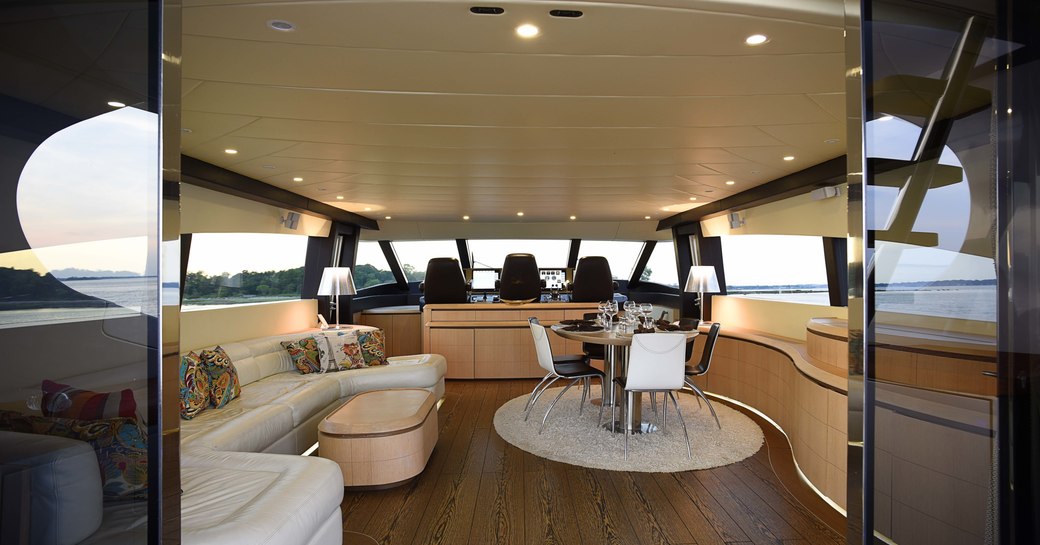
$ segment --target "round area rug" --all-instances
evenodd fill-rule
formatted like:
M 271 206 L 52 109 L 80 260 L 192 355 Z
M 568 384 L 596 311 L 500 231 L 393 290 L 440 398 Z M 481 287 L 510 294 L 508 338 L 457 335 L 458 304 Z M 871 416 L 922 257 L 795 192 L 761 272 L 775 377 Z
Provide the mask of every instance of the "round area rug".
M 599 406 L 586 403 L 583 414 L 579 417 L 580 388 L 576 385 L 567 392 L 554 407 L 540 435 L 538 429 L 545 411 L 560 389 L 553 388 L 543 394 L 526 422 L 522 416 L 528 394 L 510 400 L 497 410 L 494 419 L 495 429 L 504 440 L 523 450 L 548 459 L 579 466 L 609 470 L 641 472 L 673 472 L 711 468 L 738 462 L 756 453 L 764 442 L 763 434 L 758 425 L 746 416 L 720 403 L 713 403 L 722 427 L 718 428 L 706 405 L 699 407 L 695 396 L 683 393 L 677 396 L 689 434 L 693 458 L 689 460 L 681 425 L 669 400 L 667 429 L 647 434 L 636 434 L 629 437 L 629 460 L 624 459 L 624 434 L 612 432 L 597 425 Z M 650 408 L 649 395 L 643 394 L 642 420 L 657 423 Z M 604 409 L 603 422 L 608 422 L 609 412 Z M 662 396 L 658 396 L 658 408 L 660 412 Z M 594 385 L 592 392 L 599 393 Z

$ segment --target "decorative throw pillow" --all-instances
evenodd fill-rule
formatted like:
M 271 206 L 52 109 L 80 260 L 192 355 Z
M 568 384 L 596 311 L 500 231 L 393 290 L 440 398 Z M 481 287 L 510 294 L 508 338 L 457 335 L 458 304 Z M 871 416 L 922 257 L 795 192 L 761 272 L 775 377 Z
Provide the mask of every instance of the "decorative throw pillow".
M 326 337 L 329 343 L 331 355 L 336 366 L 342 369 L 354 369 L 366 367 L 365 361 L 362 355 L 361 347 L 356 333 L 352 331 L 338 331 L 334 332 L 327 332 Z
M 180 410 L 180 417 L 186 420 L 190 420 L 199 414 L 209 405 L 212 388 L 212 381 L 205 369 L 199 355 L 194 352 L 190 353 L 182 357 L 179 374 Z
M 322 362 L 326 357 L 323 349 L 317 340 L 312 336 L 293 341 L 284 341 L 280 343 L 288 352 L 295 366 L 301 374 L 306 374 L 318 372 L 322 371 Z
M 358 333 L 358 340 L 361 347 L 362 356 L 367 366 L 372 366 L 387 365 L 385 348 L 384 333 L 381 329 L 377 329 Z
M 131 389 L 125 389 L 118 392 L 96 392 L 78 389 L 68 385 L 58 383 L 48 380 L 42 380 L 42 403 L 41 410 L 45 416 L 53 416 L 86 420 L 121 417 L 136 418 L 136 412 L 137 406 Z
M 241 395 L 241 387 L 237 371 L 228 355 L 219 345 L 218 346 L 211 350 L 204 350 L 200 355 L 203 367 L 211 380 L 209 400 L 212 407 L 220 408 Z
M 147 499 L 148 452 L 145 432 L 135 418 L 118 418 L 98 420 L 84 420 L 30 415 L 11 411 L 0 411 L 0 429 L 24 433 L 29 433 L 62 437 L 84 441 L 91 445 L 97 455 L 105 500 Z

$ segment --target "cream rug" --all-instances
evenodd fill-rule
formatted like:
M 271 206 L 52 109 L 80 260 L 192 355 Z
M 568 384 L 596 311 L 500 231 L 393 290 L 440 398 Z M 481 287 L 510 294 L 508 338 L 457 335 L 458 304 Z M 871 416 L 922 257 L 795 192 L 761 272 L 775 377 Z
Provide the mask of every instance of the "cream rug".
M 580 387 L 576 385 L 558 402 L 549 416 L 542 434 L 538 435 L 538 428 L 546 409 L 561 389 L 552 388 L 541 396 L 528 421 L 523 420 L 523 410 L 528 394 L 510 400 L 497 410 L 494 419 L 495 429 L 504 440 L 523 450 L 548 459 L 578 466 L 620 471 L 647 472 L 673 472 L 712 468 L 740 461 L 756 453 L 763 444 L 763 434 L 758 425 L 746 416 L 717 402 L 713 404 L 722 426 L 720 431 L 706 406 L 699 407 L 695 396 L 682 393 L 678 398 L 690 437 L 693 459 L 688 458 L 684 436 L 673 406 L 669 406 L 666 431 L 629 436 L 629 460 L 624 459 L 624 434 L 611 432 L 596 425 L 599 409 L 597 405 L 586 404 L 583 414 L 579 418 Z M 643 420 L 656 423 L 647 395 L 643 395 Z M 603 421 L 608 422 L 609 411 L 604 409 Z M 594 384 L 591 395 L 598 397 L 598 389 Z

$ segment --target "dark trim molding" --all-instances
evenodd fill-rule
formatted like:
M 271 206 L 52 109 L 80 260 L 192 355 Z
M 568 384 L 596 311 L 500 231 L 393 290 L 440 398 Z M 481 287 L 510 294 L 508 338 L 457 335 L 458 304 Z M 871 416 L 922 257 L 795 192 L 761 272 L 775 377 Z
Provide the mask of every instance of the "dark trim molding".
M 408 290 L 408 282 L 395 250 L 390 240 L 379 240 L 379 245 L 395 278 L 398 289 L 407 292 Z
M 822 237 L 824 253 L 830 306 L 848 307 L 848 290 L 847 239 L 834 237 Z
M 736 208 L 745 208 L 766 204 L 808 192 L 815 188 L 838 185 L 846 182 L 846 157 L 843 155 L 740 193 L 675 215 L 661 220 L 658 224 L 657 230 L 669 229 L 681 225 L 724 214 Z
M 633 268 L 632 274 L 629 280 L 629 289 L 636 288 L 642 283 L 640 279 L 652 253 L 658 241 L 646 240 L 637 259 L 636 265 Z
M 570 242 L 568 257 L 567 262 L 567 268 L 575 269 L 578 261 L 581 239 L 571 239 Z
M 469 244 L 469 240 L 464 238 L 460 238 L 455 240 L 456 241 L 457 249 L 459 256 L 461 267 L 464 269 L 472 268 L 471 255 Z
M 365 229 L 378 230 L 378 224 L 375 220 L 322 203 L 297 194 L 188 156 L 181 155 L 182 181 L 197 186 L 255 201 L 344 223 L 353 224 Z

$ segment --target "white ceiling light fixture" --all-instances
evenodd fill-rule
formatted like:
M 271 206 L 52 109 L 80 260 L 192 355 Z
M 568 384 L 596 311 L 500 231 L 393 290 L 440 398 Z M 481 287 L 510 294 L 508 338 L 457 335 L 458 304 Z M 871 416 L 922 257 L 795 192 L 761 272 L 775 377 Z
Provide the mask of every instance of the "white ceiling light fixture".
M 341 195 L 337 195 L 336 198 L 338 200 L 342 200 L 345 198 Z
M 784 156 L 783 159 L 785 161 L 794 161 L 796 157 L 788 155 L 790 156 Z
M 293 180 L 293 182 L 302 182 L 304 179 L 301 177 L 294 177 Z
M 745 40 L 746 45 L 754 46 L 761 45 L 769 41 L 769 39 L 766 35 L 760 34 L 755 34 L 748 36 Z
M 689 197 L 689 200 L 692 201 L 696 201 L 697 199 L 697 197 Z
M 529 23 L 525 23 L 520 25 L 516 27 L 515 31 L 518 36 L 525 39 L 530 39 L 536 37 L 540 34 L 540 29 L 535 25 Z
M 238 150 L 229 148 L 224 150 L 225 153 L 230 155 L 234 155 L 238 153 Z
M 470 218 L 470 216 L 469 215 L 465 215 L 461 217 L 463 218 L 461 219 L 465 220 L 469 220 Z
M 524 212 L 520 211 L 515 214 L 519 217 L 523 217 L 524 216 Z
M 387 215 L 386 217 L 385 215 L 385 219 L 388 220 L 392 219 L 392 216 Z
M 295 24 L 288 21 L 280 20 L 272 20 L 267 22 L 267 26 L 272 29 L 277 31 L 284 32 L 289 32 L 295 30 Z
M 645 221 L 646 220 L 650 220 L 651 218 L 651 216 L 644 216 Z
M 118 101 L 110 101 L 106 103 L 108 105 L 115 108 L 122 108 L 126 106 L 126 104 Z
M 568 218 L 571 220 L 576 220 L 577 218 L 576 216 L 572 215 Z
M 736 182 L 732 180 L 729 180 L 724 183 L 727 185 L 731 185 L 729 186 L 735 185 Z

